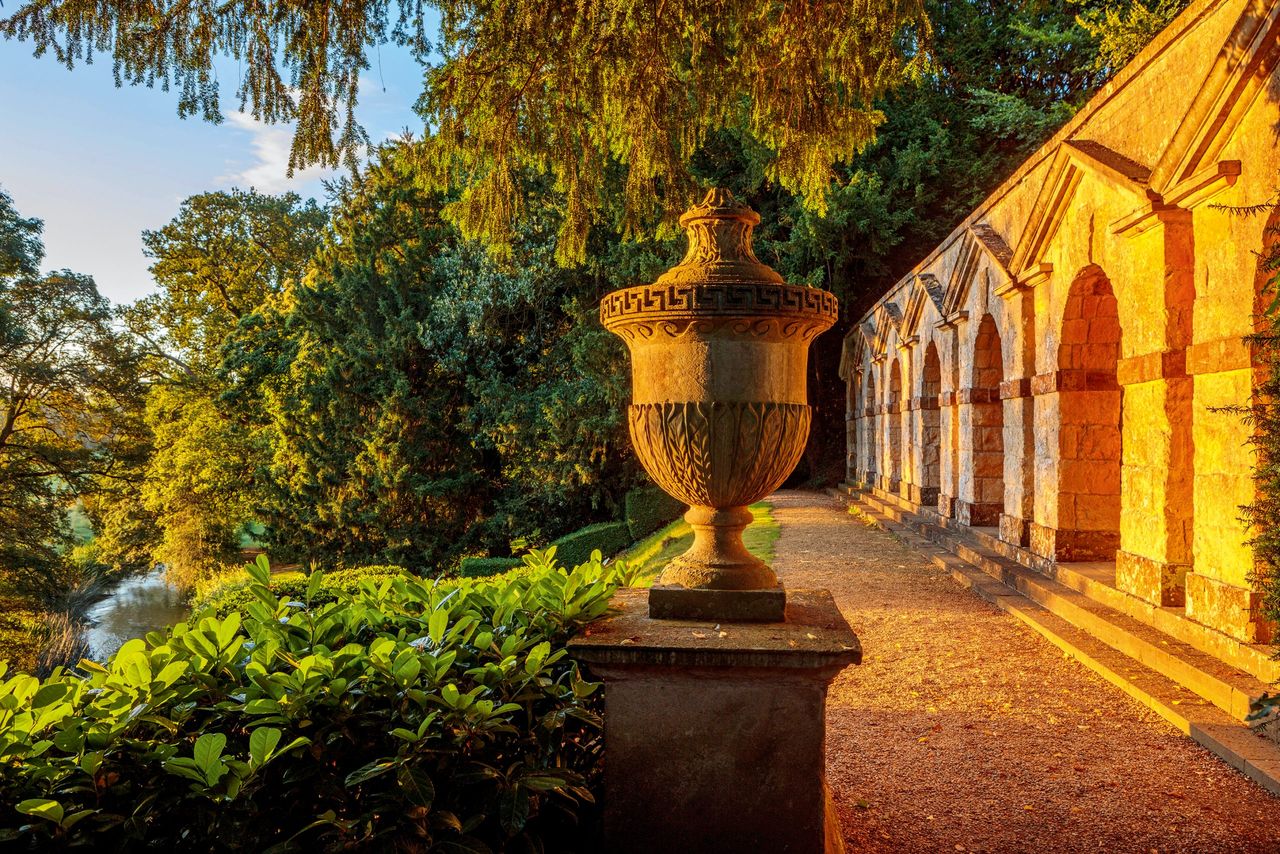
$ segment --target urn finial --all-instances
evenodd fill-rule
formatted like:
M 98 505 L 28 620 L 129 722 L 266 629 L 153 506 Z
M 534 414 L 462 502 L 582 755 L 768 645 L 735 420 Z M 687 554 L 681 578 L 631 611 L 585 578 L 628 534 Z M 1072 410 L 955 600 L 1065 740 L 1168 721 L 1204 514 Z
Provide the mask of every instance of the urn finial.
M 688 284 L 783 283 L 783 279 L 776 271 L 756 258 L 752 248 L 752 231 L 761 218 L 750 206 L 735 199 L 728 189 L 714 188 L 709 191 L 702 202 L 686 211 L 678 222 L 687 231 L 688 249 L 681 262 L 658 278 L 654 284 Z

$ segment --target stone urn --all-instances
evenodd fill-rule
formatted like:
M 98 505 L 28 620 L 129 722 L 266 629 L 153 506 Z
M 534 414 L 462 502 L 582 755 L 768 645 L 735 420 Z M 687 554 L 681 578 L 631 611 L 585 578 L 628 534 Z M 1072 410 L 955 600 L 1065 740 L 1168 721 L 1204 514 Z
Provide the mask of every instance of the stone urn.
M 650 616 L 660 618 L 771 621 L 783 619 L 786 598 L 773 569 L 746 550 L 741 535 L 753 517 L 747 507 L 779 487 L 801 458 L 810 427 L 811 410 L 807 403 L 807 360 L 810 343 L 838 319 L 837 299 L 822 289 L 789 284 L 752 254 L 752 231 L 760 216 L 725 190 L 715 189 L 678 220 L 689 236 L 684 260 L 650 284 L 613 291 L 601 301 L 602 324 L 625 341 L 632 357 L 632 403 L 628 410 L 631 440 L 643 466 L 660 488 L 691 507 L 685 518 L 696 534 L 691 547 L 665 567 L 649 596 Z

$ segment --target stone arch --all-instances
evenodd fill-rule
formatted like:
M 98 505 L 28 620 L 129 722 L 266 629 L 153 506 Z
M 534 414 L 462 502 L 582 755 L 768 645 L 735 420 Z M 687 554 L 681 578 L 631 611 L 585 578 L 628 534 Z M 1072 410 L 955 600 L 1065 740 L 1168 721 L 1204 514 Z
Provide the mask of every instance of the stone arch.
M 1053 557 L 1066 561 L 1113 561 L 1119 546 L 1122 470 L 1122 419 L 1123 391 L 1116 378 L 1122 343 L 1118 306 L 1110 280 L 1099 266 L 1091 265 L 1080 272 L 1072 282 L 1066 302 L 1058 352 L 1059 427 L 1058 446 L 1058 524 Z
M 902 478 L 902 373 L 899 360 L 895 358 L 890 365 L 887 407 L 887 426 L 889 451 L 888 472 L 890 491 L 896 492 L 899 488 Z
M 926 347 L 921 376 L 920 410 L 921 422 L 921 467 L 920 478 L 921 496 L 920 503 L 926 505 L 936 503 L 941 483 L 941 459 L 942 443 L 939 402 L 942 382 L 941 362 L 936 344 L 932 339 Z
M 971 406 L 968 449 L 969 453 L 972 499 L 961 504 L 960 521 L 975 526 L 997 526 L 1004 507 L 1004 458 L 1003 407 L 999 392 L 1000 383 L 1003 379 L 1003 343 L 993 315 L 986 313 L 981 319 L 974 345 L 973 360 L 973 380 L 968 395 Z

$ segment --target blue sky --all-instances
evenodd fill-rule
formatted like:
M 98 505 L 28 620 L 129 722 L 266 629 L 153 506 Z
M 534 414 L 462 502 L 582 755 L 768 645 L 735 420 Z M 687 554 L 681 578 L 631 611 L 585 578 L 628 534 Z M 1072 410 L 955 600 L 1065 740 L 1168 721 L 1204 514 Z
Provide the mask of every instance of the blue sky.
M 109 56 L 69 72 L 50 56 L 32 58 L 30 43 L 0 41 L 0 186 L 11 195 L 20 214 L 44 219 L 45 268 L 67 268 L 94 276 L 102 293 L 115 302 L 129 301 L 154 290 L 140 238 L 141 230 L 161 227 L 173 217 L 184 197 L 210 190 L 255 186 L 259 191 L 277 193 L 289 190 L 324 201 L 322 179 L 332 173 L 315 170 L 285 178 L 291 127 L 262 125 L 233 110 L 239 105 L 233 95 L 240 71 L 233 61 L 220 64 L 224 123 L 217 125 L 176 115 L 176 93 L 141 87 L 114 87 Z M 423 125 L 411 108 L 421 90 L 422 69 L 405 51 L 385 45 L 371 56 L 371 68 L 363 73 L 357 115 L 373 140 L 399 135 L 406 128 L 419 132 Z

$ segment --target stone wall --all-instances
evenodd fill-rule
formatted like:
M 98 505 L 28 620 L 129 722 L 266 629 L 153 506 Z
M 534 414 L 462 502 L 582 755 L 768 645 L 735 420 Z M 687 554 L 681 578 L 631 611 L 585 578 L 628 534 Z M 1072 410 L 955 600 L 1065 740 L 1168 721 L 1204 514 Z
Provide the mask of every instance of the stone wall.
M 848 480 L 969 525 L 998 528 L 1000 537 L 1043 561 L 1114 561 L 1118 588 L 1147 602 L 1182 609 L 1193 620 L 1247 642 L 1269 638 L 1248 580 L 1253 561 L 1238 509 L 1254 497 L 1247 424 L 1221 407 L 1247 403 L 1259 379 L 1245 336 L 1254 328 L 1261 278 L 1257 267 L 1268 219 L 1230 209 L 1274 201 L 1280 188 L 1280 0 L 1196 2 L 851 328 L 847 336 L 841 374 L 848 382 Z

